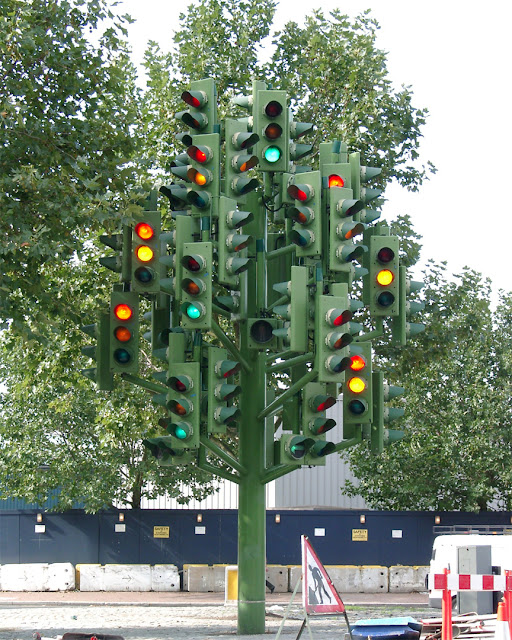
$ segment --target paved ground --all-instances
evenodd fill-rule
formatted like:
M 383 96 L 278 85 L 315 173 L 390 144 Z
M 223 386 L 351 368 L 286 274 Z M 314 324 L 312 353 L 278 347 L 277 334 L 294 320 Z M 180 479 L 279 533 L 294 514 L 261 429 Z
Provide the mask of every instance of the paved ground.
M 184 592 L 168 593 L 107 593 L 103 592 L 29 593 L 0 592 L 0 640 L 33 640 L 33 634 L 54 638 L 70 631 L 118 634 L 129 640 L 231 640 L 237 633 L 237 606 L 224 605 L 224 595 L 220 593 L 190 593 Z M 428 597 L 424 594 L 348 594 L 344 599 L 350 623 L 362 618 L 410 615 L 417 619 L 439 615 L 439 611 L 428 608 Z M 267 595 L 266 634 L 249 636 L 255 640 L 268 640 L 276 635 L 292 593 Z M 312 619 L 311 625 L 313 640 L 343 640 L 346 629 L 344 616 Z M 282 635 L 283 640 L 295 640 L 303 618 L 300 606 L 300 596 L 297 597 Z M 308 638 L 307 632 L 302 638 Z

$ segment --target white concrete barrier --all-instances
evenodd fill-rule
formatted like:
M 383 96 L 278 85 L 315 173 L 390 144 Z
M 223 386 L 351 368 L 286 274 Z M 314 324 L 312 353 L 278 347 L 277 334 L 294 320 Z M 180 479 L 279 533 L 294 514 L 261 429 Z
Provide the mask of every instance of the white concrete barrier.
M 178 568 L 174 565 L 122 565 L 110 564 L 104 565 L 82 564 L 77 566 L 80 578 L 80 591 L 180 591 Z
M 407 566 L 397 565 L 389 568 L 389 592 L 407 593 L 414 592 L 421 592 L 426 590 L 425 579 L 429 571 L 429 566 Z
M 8 564 L 0 566 L 0 590 L 5 591 L 63 591 L 75 589 L 75 571 L 72 563 L 31 563 L 29 564 Z
M 151 567 L 151 591 L 160 591 L 164 592 L 175 591 L 180 591 L 180 581 L 178 568 L 174 565 L 155 565 Z

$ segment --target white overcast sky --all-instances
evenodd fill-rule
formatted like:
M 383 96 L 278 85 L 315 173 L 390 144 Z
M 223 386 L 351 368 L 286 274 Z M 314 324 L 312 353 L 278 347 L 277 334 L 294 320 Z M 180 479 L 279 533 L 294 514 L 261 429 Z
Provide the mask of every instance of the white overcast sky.
M 380 24 L 378 46 L 388 52 L 388 67 L 391 79 L 398 89 L 402 84 L 413 86 L 415 107 L 427 107 L 430 113 L 420 150 L 422 161 L 432 160 L 439 171 L 415 195 L 393 185 L 384 192 L 388 200 L 382 217 L 390 220 L 399 214 L 409 213 L 417 232 L 423 236 L 422 260 L 447 261 L 450 272 L 457 273 L 465 264 L 491 278 L 494 289 L 512 290 L 511 268 L 505 267 L 512 258 L 512 208 L 510 195 L 512 138 L 512 59 L 511 50 L 512 0 L 489 0 L 483 2 L 452 0 L 325 0 L 317 6 L 298 0 L 280 0 L 273 27 L 279 28 L 291 19 L 301 24 L 314 6 L 327 11 L 337 8 L 352 17 L 369 8 Z M 124 0 L 118 7 L 119 12 L 128 13 L 137 21 L 129 30 L 135 62 L 140 62 L 147 40 L 154 39 L 167 51 L 179 17 L 189 4 L 166 0 Z

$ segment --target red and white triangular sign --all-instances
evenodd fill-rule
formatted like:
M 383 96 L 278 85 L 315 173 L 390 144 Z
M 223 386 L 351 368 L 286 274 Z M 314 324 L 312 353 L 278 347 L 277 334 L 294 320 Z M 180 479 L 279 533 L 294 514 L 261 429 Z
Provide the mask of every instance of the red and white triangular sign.
M 303 580 L 302 589 L 303 606 L 306 614 L 322 614 L 345 613 L 345 608 L 341 599 L 327 573 L 312 547 L 307 536 L 301 535 L 302 553 L 302 576 Z

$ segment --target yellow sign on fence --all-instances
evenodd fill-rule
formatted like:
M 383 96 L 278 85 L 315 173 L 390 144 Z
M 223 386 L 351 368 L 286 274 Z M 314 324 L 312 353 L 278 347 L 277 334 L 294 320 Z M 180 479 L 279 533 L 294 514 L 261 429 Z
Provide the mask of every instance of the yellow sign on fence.
M 170 534 L 170 527 L 168 526 L 154 526 L 153 531 L 153 537 L 156 538 L 169 538 Z
M 366 529 L 352 529 L 352 541 L 368 541 L 368 530 Z

